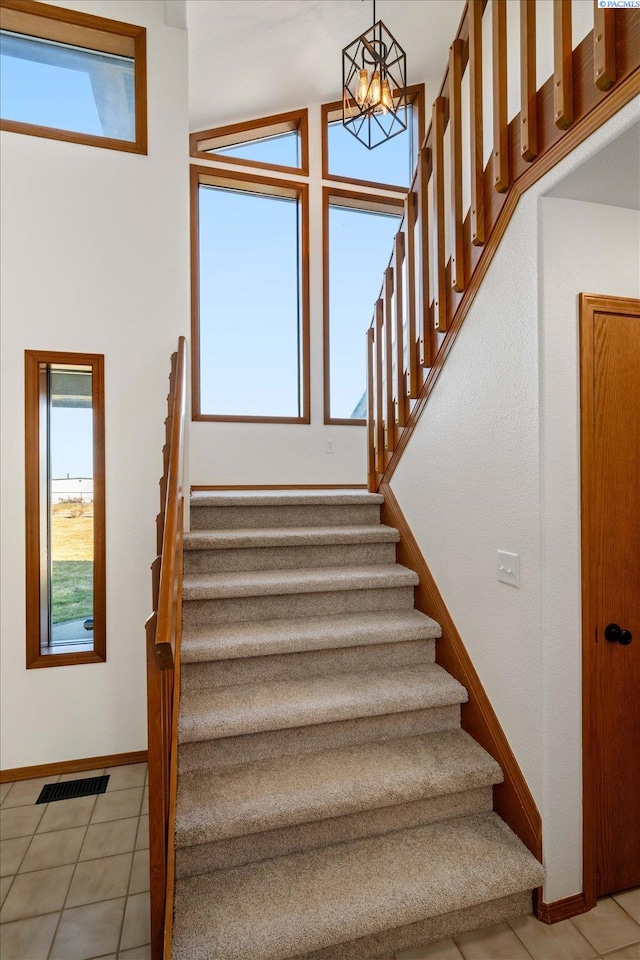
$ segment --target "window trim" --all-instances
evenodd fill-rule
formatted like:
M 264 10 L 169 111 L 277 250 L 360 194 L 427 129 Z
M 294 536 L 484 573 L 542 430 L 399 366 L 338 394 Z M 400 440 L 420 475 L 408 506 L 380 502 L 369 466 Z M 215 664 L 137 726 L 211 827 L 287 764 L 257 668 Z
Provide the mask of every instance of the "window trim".
M 339 205 L 356 209 L 378 211 L 385 206 L 397 208 L 401 212 L 404 207 L 405 199 L 400 197 L 353 191 L 324 185 L 322 199 L 323 240 L 322 245 L 323 259 L 323 412 L 325 425 L 366 426 L 367 421 L 363 418 L 341 418 L 331 417 L 330 349 L 330 282 L 329 215 L 330 207 L 334 199 L 350 201 Z M 363 327 L 363 345 L 366 331 Z M 372 300 L 372 311 L 374 305 Z
M 191 223 L 191 341 L 192 421 L 307 424 L 311 423 L 310 410 L 310 305 L 309 282 L 309 188 L 307 183 L 268 177 L 262 177 L 233 170 L 221 170 L 214 167 L 192 165 L 190 171 Z M 300 359 L 300 381 L 302 394 L 301 417 L 270 417 L 206 414 L 201 412 L 200 381 L 200 324 L 199 291 L 200 268 L 199 259 L 199 211 L 198 192 L 201 184 L 233 188 L 244 184 L 248 191 L 265 195 L 297 198 L 300 204 L 301 223 L 300 242 L 300 309 L 301 315 L 300 332 L 301 340 Z
M 105 498 L 104 355 L 98 354 L 25 350 L 25 518 L 26 542 L 26 669 L 106 662 L 106 591 Z M 42 394 L 39 371 L 41 364 L 68 364 L 92 366 L 93 436 L 94 473 L 93 486 L 94 593 L 93 597 L 94 615 L 93 651 L 72 651 L 65 653 L 42 653 L 41 618 L 41 554 L 40 531 L 41 522 L 40 499 L 41 494 L 40 457 L 40 411 Z
M 147 149 L 146 28 L 32 0 L 0 0 L 0 28 L 40 39 L 66 43 L 86 49 L 129 56 L 134 60 L 135 118 L 135 140 L 131 141 L 77 132 L 20 121 L 0 118 L 0 130 L 15 133 L 146 155 Z
M 189 139 L 190 156 L 199 159 L 240 166 L 291 173 L 307 177 L 309 172 L 308 110 L 304 109 L 191 133 Z M 274 136 L 280 133 L 292 132 L 298 130 L 300 138 L 300 166 L 296 167 L 221 155 L 207 152 L 201 147 L 209 141 L 228 141 L 217 146 L 229 146 L 249 142 L 253 139 L 262 139 L 257 136 L 247 138 L 245 134 L 265 130 L 265 136 Z
M 329 173 L 329 162 L 328 127 L 332 114 L 342 115 L 342 100 L 321 105 L 322 175 L 322 179 L 377 189 L 390 190 L 406 194 L 410 188 L 410 184 L 405 187 L 392 184 L 348 177 Z M 407 98 L 412 107 L 416 112 L 418 121 L 417 136 L 417 147 L 418 151 L 423 143 L 425 134 L 425 84 L 415 84 L 406 87 Z M 417 164 L 418 153 L 416 157 Z

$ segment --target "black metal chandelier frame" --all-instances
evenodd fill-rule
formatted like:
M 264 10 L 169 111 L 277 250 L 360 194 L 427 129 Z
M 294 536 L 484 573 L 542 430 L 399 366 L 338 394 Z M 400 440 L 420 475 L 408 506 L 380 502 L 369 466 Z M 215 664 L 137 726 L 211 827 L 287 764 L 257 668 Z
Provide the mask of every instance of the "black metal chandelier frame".
M 373 1 L 373 25 L 342 50 L 343 90 L 343 124 L 348 131 L 368 148 L 372 149 L 405 131 L 408 125 L 406 82 L 406 54 L 382 21 L 375 21 L 375 0 Z

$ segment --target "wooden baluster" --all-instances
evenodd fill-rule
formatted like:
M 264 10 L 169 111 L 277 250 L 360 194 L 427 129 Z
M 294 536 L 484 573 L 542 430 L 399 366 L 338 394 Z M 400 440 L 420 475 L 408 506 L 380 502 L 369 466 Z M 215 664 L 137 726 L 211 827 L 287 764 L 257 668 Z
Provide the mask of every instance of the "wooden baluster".
M 157 662 L 155 644 L 157 617 L 155 612 L 146 622 L 147 674 L 149 810 L 150 905 L 151 917 L 151 943 L 154 957 L 162 957 L 164 933 L 167 843 L 164 812 L 165 769 L 164 758 L 164 745 L 162 741 L 162 696 L 161 671 Z
M 520 23 L 521 87 L 521 124 L 520 128 L 521 156 L 526 161 L 532 161 L 538 153 L 537 108 L 536 45 L 536 0 L 520 0 Z
M 394 288 L 394 272 L 392 267 L 387 267 L 384 277 L 384 314 L 383 319 L 385 334 L 385 448 L 392 452 L 395 446 L 395 413 L 393 371 L 393 351 L 392 336 L 393 328 L 392 303 Z
M 419 364 L 424 367 L 430 367 L 433 361 L 431 331 L 430 259 L 429 248 L 430 241 L 429 226 L 428 184 L 431 172 L 431 153 L 427 147 L 423 147 L 420 153 L 417 182 L 416 213 L 419 243 L 418 264 L 418 287 L 417 302 L 419 321 Z
M 462 39 L 455 39 L 449 50 L 449 115 L 451 178 L 451 282 L 453 289 L 459 292 L 465 290 L 465 272 L 463 230 L 462 131 L 462 55 L 464 45 Z
M 615 25 L 615 10 L 598 7 L 598 0 L 594 0 L 594 81 L 599 90 L 606 90 L 616 81 Z
M 469 72 L 470 94 L 470 135 L 471 157 L 471 238 L 473 245 L 483 245 L 485 241 L 485 225 L 483 135 L 483 97 L 482 74 L 482 19 L 483 5 L 482 0 L 469 0 Z
M 505 192 L 510 186 L 508 151 L 508 99 L 507 76 L 507 43 L 506 0 L 492 0 L 492 38 L 493 70 L 493 121 L 494 139 L 493 162 L 493 180 L 495 189 L 499 192 Z
M 375 414 L 376 420 L 375 440 L 376 454 L 376 466 L 378 475 L 384 473 L 385 465 L 384 442 L 385 427 L 384 422 L 383 393 L 383 318 L 384 306 L 382 298 L 377 300 L 375 310 L 375 329 L 376 363 L 375 377 L 376 381 L 376 410 Z
M 436 329 L 442 332 L 447 331 L 447 300 L 444 207 L 445 202 L 444 165 L 445 98 L 438 97 L 433 106 L 432 121 L 433 193 L 433 210 L 434 222 L 433 227 L 434 249 L 434 316 Z
M 418 348 L 416 332 L 416 293 L 415 244 L 416 208 L 417 194 L 410 190 L 405 201 L 406 247 L 405 253 L 407 265 L 407 313 L 408 317 L 407 334 L 408 342 L 407 346 L 408 360 L 408 398 L 417 399 L 420 387 L 418 377 Z
M 561 129 L 567 129 L 573 121 L 573 58 L 571 0 L 554 0 L 554 121 L 556 126 Z
M 395 306 L 396 352 L 396 388 L 395 421 L 399 427 L 404 427 L 406 423 L 406 406 L 407 394 L 405 368 L 404 329 L 404 298 L 403 267 L 405 256 L 405 239 L 403 231 L 396 233 L 394 248 Z
M 153 611 L 157 613 L 160 577 L 161 557 L 157 556 L 151 565 L 152 585 L 152 601 Z
M 367 445 L 368 467 L 368 492 L 376 492 L 377 486 L 377 481 L 375 457 L 375 413 L 374 390 L 374 329 L 370 326 L 366 332 L 367 356 Z
M 159 556 L 162 552 L 162 546 L 164 531 L 164 510 L 163 508 L 156 518 L 156 549 Z

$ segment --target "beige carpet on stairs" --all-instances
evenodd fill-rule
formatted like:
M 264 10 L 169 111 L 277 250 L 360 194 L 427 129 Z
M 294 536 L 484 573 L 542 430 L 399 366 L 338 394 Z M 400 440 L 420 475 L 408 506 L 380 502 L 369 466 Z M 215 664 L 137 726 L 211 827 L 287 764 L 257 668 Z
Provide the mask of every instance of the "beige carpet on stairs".
M 195 493 L 191 501 L 191 531 L 185 535 L 185 555 L 174 932 L 173 960 L 376 960 L 407 948 L 530 912 L 532 889 L 541 884 L 542 868 L 492 809 L 492 787 L 503 779 L 499 765 L 460 728 L 460 706 L 468 697 L 463 687 L 434 662 L 439 625 L 412 607 L 417 575 L 394 562 L 398 532 L 380 523 L 380 495 L 348 491 Z

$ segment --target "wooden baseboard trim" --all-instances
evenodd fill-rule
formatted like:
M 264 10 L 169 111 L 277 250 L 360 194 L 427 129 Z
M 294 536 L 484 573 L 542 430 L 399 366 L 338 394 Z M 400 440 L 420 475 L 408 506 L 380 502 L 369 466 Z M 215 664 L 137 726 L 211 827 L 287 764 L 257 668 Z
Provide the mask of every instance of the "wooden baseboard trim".
M 17 768 L 4 769 L 0 771 L 0 783 L 13 782 L 30 779 L 41 778 L 63 774 L 143 762 L 147 762 L 147 750 L 86 758 Z
M 330 490 L 337 489 L 341 490 L 364 489 L 368 488 L 366 484 L 284 484 L 275 485 L 264 484 L 260 485 L 191 485 L 191 492 L 202 491 L 227 491 L 236 490 L 240 491 L 244 490 L 248 491 L 259 490 Z
M 572 917 L 585 913 L 589 910 L 584 893 L 582 893 L 549 903 L 545 903 L 539 895 L 535 906 L 535 914 L 540 921 L 550 925 Z
M 439 622 L 443 635 L 436 645 L 436 661 L 465 686 L 469 695 L 469 702 L 462 705 L 462 726 L 501 766 L 505 782 L 494 787 L 494 808 L 539 861 L 542 856 L 542 827 L 541 818 L 535 802 L 472 662 L 426 562 L 396 499 L 389 485 L 383 482 L 379 491 L 385 497 L 382 509 L 382 522 L 399 530 L 401 539 L 397 547 L 397 561 L 419 574 L 420 582 L 415 592 L 415 607 Z

